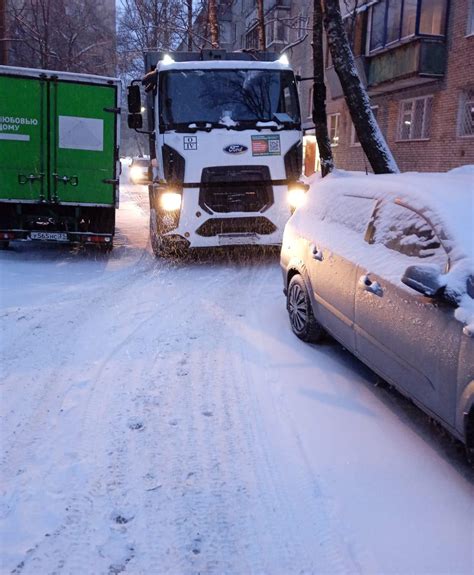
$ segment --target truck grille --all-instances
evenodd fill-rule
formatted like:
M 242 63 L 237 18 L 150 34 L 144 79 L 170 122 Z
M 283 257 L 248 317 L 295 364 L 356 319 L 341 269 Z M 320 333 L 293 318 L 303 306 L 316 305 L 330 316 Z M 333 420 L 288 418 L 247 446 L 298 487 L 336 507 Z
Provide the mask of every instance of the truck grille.
M 202 180 L 199 197 L 199 203 L 202 209 L 211 214 L 215 212 L 221 213 L 242 212 L 262 212 L 273 204 L 273 191 L 270 182 L 270 172 L 268 166 L 224 166 L 203 169 Z
M 276 227 L 271 221 L 264 217 L 243 217 L 241 218 L 213 218 L 209 219 L 196 230 L 197 234 L 204 237 L 213 237 L 222 234 L 255 233 L 261 235 L 268 235 L 276 231 Z

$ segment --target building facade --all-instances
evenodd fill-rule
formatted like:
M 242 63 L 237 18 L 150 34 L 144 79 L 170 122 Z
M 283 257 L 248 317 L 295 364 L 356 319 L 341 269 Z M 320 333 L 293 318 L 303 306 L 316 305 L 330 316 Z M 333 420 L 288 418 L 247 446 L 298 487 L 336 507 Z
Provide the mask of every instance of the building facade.
M 355 10 L 348 10 L 345 2 L 341 2 L 341 8 L 356 60 L 357 68 L 368 93 L 381 129 L 401 171 L 445 171 L 466 164 L 474 164 L 474 21 L 474 0 L 358 0 Z M 311 78 L 313 73 L 311 41 L 312 31 L 312 3 L 304 0 L 264 0 L 267 51 L 286 52 L 296 73 L 303 78 Z M 325 55 L 328 124 L 336 166 L 348 170 L 371 169 L 358 141 L 327 47 Z M 255 0 L 224 0 L 226 37 L 222 47 L 233 50 L 258 49 L 257 13 Z M 312 80 L 302 80 L 299 84 L 302 121 L 305 134 L 305 172 L 310 173 L 319 167 L 312 116 Z
M 399 0 L 395 3 L 382 0 L 363 5 L 352 23 L 354 52 L 359 70 L 367 90 L 380 127 L 401 171 L 445 171 L 466 164 L 474 164 L 474 48 L 474 2 L 470 0 Z M 358 141 L 330 58 L 326 57 L 326 74 L 330 97 L 328 101 L 328 122 L 337 167 L 359 171 L 365 168 L 367 161 Z

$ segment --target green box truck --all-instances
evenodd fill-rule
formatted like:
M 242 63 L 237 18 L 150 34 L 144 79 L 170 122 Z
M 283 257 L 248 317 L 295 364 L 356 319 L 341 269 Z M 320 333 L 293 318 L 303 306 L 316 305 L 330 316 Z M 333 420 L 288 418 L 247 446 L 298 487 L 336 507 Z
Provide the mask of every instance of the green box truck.
M 115 225 L 115 210 L 118 206 L 119 176 L 120 80 L 89 75 L 0 66 L 0 248 L 6 248 L 11 240 L 31 240 L 98 244 L 107 250 L 112 248 Z

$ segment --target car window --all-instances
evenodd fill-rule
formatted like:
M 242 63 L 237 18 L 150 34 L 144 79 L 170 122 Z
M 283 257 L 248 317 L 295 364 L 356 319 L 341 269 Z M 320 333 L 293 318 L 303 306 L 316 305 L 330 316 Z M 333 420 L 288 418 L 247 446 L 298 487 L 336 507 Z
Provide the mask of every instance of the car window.
M 381 205 L 377 211 L 374 218 L 370 243 L 377 243 L 382 244 L 388 248 L 410 257 L 423 258 L 429 258 L 430 262 L 438 263 L 444 268 L 448 262 L 448 257 L 436 233 L 428 221 L 418 213 L 404 206 L 390 202 Z
M 371 215 L 374 209 L 376 200 L 372 198 L 357 196 L 342 195 L 334 198 L 334 200 L 329 202 L 325 216 L 325 220 L 339 223 L 359 233 L 364 233 Z
M 134 159 L 132 163 L 134 166 L 147 167 L 149 163 L 149 161 L 145 159 Z

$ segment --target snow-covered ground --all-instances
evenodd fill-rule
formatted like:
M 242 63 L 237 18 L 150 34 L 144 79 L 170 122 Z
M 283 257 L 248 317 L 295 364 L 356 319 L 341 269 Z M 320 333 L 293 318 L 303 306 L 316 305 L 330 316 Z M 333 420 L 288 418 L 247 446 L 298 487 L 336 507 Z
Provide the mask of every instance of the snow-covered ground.
M 289 329 L 276 253 L 211 252 L 180 262 L 155 260 L 149 247 L 146 188 L 122 186 L 116 247 L 110 256 L 58 246 L 15 244 L 0 256 L 1 417 L 2 477 L 0 507 L 1 573 L 44 574 L 316 574 L 472 574 L 474 570 L 474 499 L 472 474 L 464 460 L 460 445 L 450 440 L 417 409 L 394 392 L 374 385 L 375 376 L 333 341 L 314 347 L 300 342 Z

